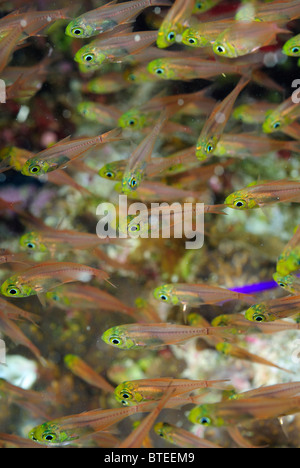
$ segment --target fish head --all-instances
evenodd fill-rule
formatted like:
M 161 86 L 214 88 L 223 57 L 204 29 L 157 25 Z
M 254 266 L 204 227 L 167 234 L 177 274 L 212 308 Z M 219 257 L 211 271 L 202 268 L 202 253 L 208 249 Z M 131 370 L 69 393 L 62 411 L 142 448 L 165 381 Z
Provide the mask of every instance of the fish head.
M 48 248 L 41 241 L 39 233 L 35 232 L 36 231 L 31 231 L 21 236 L 19 243 L 21 248 L 28 251 L 35 251 L 44 252 L 48 251 Z
M 288 40 L 283 46 L 282 51 L 285 55 L 295 57 L 300 57 L 300 35 L 298 35 Z
M 123 171 L 119 170 L 118 167 L 118 161 L 117 163 L 111 162 L 113 163 L 108 163 L 103 166 L 98 172 L 98 174 L 102 177 L 106 179 L 113 180 L 121 181 L 123 177 Z
M 142 113 L 137 109 L 130 109 L 132 110 L 128 111 L 121 116 L 118 121 L 118 126 L 124 128 L 137 129 L 143 129 L 146 123 L 146 115 Z
M 213 44 L 213 51 L 216 55 L 230 58 L 234 58 L 238 57 L 238 53 L 234 45 L 228 42 L 219 40 L 217 39 Z
M 158 48 L 166 48 L 172 45 L 176 40 L 178 32 L 178 25 L 170 23 L 171 22 L 164 22 L 158 31 L 157 37 L 156 44 Z
M 256 208 L 260 206 L 259 205 L 256 200 L 256 199 L 248 195 L 242 191 L 238 191 L 233 193 L 226 197 L 224 204 L 233 209 L 243 210 Z
M 273 321 L 273 319 L 268 312 L 266 305 L 262 303 L 261 303 L 250 307 L 250 308 L 246 310 L 245 314 L 245 318 L 250 321 L 260 322 Z
M 179 301 L 177 296 L 173 293 L 174 286 L 171 284 L 165 284 L 167 285 L 160 286 L 154 289 L 153 293 L 155 298 L 163 302 L 167 303 L 171 303 L 174 305 L 178 304 Z
M 0 292 L 5 296 L 14 298 L 27 297 L 35 294 L 35 291 L 29 286 L 23 284 L 21 285 L 17 278 L 18 277 L 13 276 L 9 278 L 1 285 Z
M 116 326 L 109 329 L 104 332 L 101 337 L 102 339 L 105 343 L 120 349 L 128 349 L 135 348 L 136 346 L 135 342 L 128 335 L 124 327 L 120 326 Z
M 205 404 L 194 407 L 188 414 L 188 418 L 192 423 L 199 424 L 205 426 L 222 426 L 224 425 L 224 421 L 223 419 L 219 417 L 215 417 L 213 413 L 213 405 L 211 404 Z
M 92 46 L 91 44 L 87 44 L 87 45 L 78 50 L 74 57 L 74 60 L 80 64 L 84 66 L 88 67 L 89 70 L 96 68 L 98 68 L 106 58 L 106 54 L 105 54 L 101 52 L 97 48 Z
M 47 162 L 37 158 L 30 158 L 30 159 L 26 161 L 21 170 L 21 174 L 28 176 L 39 176 L 44 175 L 49 171 L 51 170 L 50 166 Z
M 153 428 L 155 433 L 160 437 L 171 442 L 172 442 L 170 435 L 173 429 L 171 425 L 165 422 L 158 422 L 160 423 L 156 423 Z
M 87 38 L 95 35 L 99 33 L 98 32 L 94 26 L 86 21 L 83 20 L 78 18 L 70 22 L 67 26 L 65 30 L 65 33 L 67 36 L 79 38 Z
M 174 71 L 166 61 L 165 59 L 154 59 L 153 61 L 149 62 L 147 66 L 147 70 L 152 74 L 162 79 L 171 79 L 176 76 Z
M 40 443 L 53 446 L 63 445 L 72 441 L 79 438 L 79 434 L 76 434 L 75 430 L 65 429 L 61 429 L 60 425 L 53 422 L 47 422 L 35 427 L 29 432 L 28 437 L 33 440 Z
M 182 43 L 188 46 L 193 47 L 203 47 L 209 44 L 209 40 L 204 37 L 206 36 L 202 35 L 201 35 L 199 31 L 193 28 L 186 28 L 182 35 Z
M 212 156 L 217 146 L 217 140 L 214 136 L 209 138 L 199 138 L 196 145 L 196 156 L 198 160 L 203 161 L 207 159 L 208 157 Z
M 143 399 L 142 395 L 138 392 L 136 392 L 136 387 L 135 383 L 130 381 L 126 381 L 119 385 L 118 385 L 114 391 L 115 398 L 116 398 L 118 402 L 122 403 L 123 406 L 132 406 L 137 404 L 144 400 Z

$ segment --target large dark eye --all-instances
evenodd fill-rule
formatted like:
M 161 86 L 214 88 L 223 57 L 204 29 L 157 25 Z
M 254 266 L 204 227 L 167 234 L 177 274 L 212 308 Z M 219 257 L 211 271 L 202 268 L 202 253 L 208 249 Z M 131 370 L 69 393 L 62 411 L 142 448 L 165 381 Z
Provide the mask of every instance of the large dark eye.
M 201 419 L 200 417 L 199 424 L 205 425 L 209 425 L 211 421 L 210 420 L 210 419 L 206 417 L 202 417 Z
M 129 399 L 130 397 L 131 396 L 127 393 L 123 393 L 122 396 L 124 399 Z
M 220 45 L 216 47 L 216 51 L 219 53 L 225 53 L 225 48 L 222 46 Z
M 85 56 L 84 54 L 83 60 L 87 62 L 89 62 L 93 60 L 94 60 L 94 54 L 86 54 Z
M 35 248 L 35 244 L 34 244 L 30 242 L 29 243 L 28 241 L 27 246 L 29 249 L 34 249 Z
M 157 68 L 155 71 L 156 74 L 163 74 L 164 72 L 165 71 L 161 68 Z
M 110 171 L 107 171 L 105 174 L 106 177 L 109 178 L 113 178 L 114 177 L 114 173 Z
M 19 294 L 20 294 L 20 290 L 17 287 L 13 286 L 9 286 L 7 290 L 7 291 L 10 295 L 15 296 Z
M 261 322 L 265 321 L 265 316 L 260 314 L 258 315 L 254 315 L 253 317 L 254 321 Z
M 121 340 L 115 337 L 111 337 L 110 340 L 111 343 L 115 345 L 119 345 L 121 342 Z
M 197 41 L 193 38 L 189 38 L 188 40 L 189 44 L 195 44 L 196 42 Z
M 164 294 L 162 294 L 159 296 L 161 300 L 166 301 L 168 300 L 168 296 Z
M 33 166 L 29 169 L 30 173 L 35 174 L 37 174 L 40 170 L 40 166 L 36 165 L 34 166 Z
M 273 125 L 273 128 L 276 129 L 280 127 L 281 123 L 278 121 L 279 122 L 275 122 Z
M 299 53 L 300 49 L 300 48 L 296 46 L 297 47 L 293 47 L 292 49 L 292 53 L 296 53 L 295 54 Z
M 167 38 L 170 42 L 171 41 L 175 40 L 175 33 L 171 31 L 168 35 Z
M 212 152 L 214 148 L 213 145 L 209 144 L 206 146 L 206 152 L 208 153 Z
M 244 201 L 239 199 L 240 200 L 236 200 L 234 203 L 234 206 L 238 208 L 241 208 L 245 206 L 245 202 Z
M 137 184 L 137 180 L 133 177 L 132 177 L 129 184 L 132 188 L 136 186 Z
M 130 226 L 129 230 L 132 232 L 136 232 L 140 231 L 140 226 L 139 224 L 135 224 L 131 226 Z
M 56 439 L 56 434 L 54 433 L 44 433 L 42 437 L 44 440 L 48 441 L 52 441 Z
M 79 35 L 83 34 L 83 29 L 78 27 L 74 28 L 73 28 L 71 32 L 76 35 Z

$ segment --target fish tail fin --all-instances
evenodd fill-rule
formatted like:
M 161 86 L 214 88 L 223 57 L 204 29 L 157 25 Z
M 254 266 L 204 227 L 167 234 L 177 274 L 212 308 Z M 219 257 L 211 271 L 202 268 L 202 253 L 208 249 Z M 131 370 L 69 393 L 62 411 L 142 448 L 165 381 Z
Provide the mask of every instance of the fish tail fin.
M 122 129 L 121 127 L 117 127 L 101 135 L 101 138 L 103 143 L 108 142 L 118 141 L 124 138 L 120 135 L 122 135 Z

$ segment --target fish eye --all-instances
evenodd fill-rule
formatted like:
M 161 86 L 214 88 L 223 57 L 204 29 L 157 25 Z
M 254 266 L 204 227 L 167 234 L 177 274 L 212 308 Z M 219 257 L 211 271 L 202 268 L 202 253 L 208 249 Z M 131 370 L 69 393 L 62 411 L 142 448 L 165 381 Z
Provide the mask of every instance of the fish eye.
M 262 314 L 254 314 L 253 316 L 253 320 L 258 322 L 262 322 L 266 320 L 265 316 Z
M 105 171 L 105 176 L 108 178 L 112 178 L 116 175 L 111 171 L 107 171 L 106 173 Z
M 35 244 L 31 242 L 29 242 L 25 245 L 30 249 L 34 249 L 35 248 Z
M 129 230 L 132 232 L 136 232 L 140 231 L 140 226 L 139 224 L 135 224 L 131 226 L 130 225 Z
M 135 177 L 132 177 L 129 182 L 130 187 L 133 188 L 137 185 L 137 181 Z
M 292 49 L 292 53 L 296 53 L 295 54 L 299 53 L 300 49 L 300 48 L 296 46 L 297 47 L 293 47 Z
M 172 30 L 168 35 L 167 38 L 170 42 L 171 41 L 175 40 L 175 34 Z
M 203 5 L 203 2 L 197 2 L 195 6 L 198 10 L 202 9 Z
M 236 200 L 234 203 L 234 206 L 238 208 L 241 208 L 245 206 L 245 204 L 244 200 L 238 199 L 240 200 Z
M 88 53 L 90 54 L 86 54 L 83 56 L 83 60 L 87 62 L 89 62 L 93 60 L 94 60 L 95 57 L 94 54 Z
M 135 125 L 136 121 L 134 119 L 130 119 L 128 122 L 129 125 L 131 126 Z
M 208 144 L 205 149 L 206 152 L 208 153 L 212 152 L 214 148 L 213 145 L 209 144 Z
M 276 129 L 280 127 L 281 123 L 278 121 L 273 124 L 273 128 Z
M 33 174 L 37 174 L 41 170 L 40 166 L 36 165 L 35 165 L 31 167 L 30 166 L 29 172 Z
M 226 50 L 225 47 L 224 47 L 220 45 L 218 45 L 215 50 L 219 53 L 221 53 L 219 54 L 225 53 Z
M 19 294 L 20 294 L 21 290 L 20 292 L 20 289 L 14 286 L 8 286 L 7 291 L 10 295 L 15 296 Z
M 109 339 L 109 342 L 114 345 L 118 345 L 122 343 L 120 339 L 115 336 L 111 336 Z
M 74 27 L 71 31 L 73 35 L 74 34 L 78 36 L 79 35 L 83 34 L 83 29 L 78 27 L 75 28 Z
M 131 81 L 135 81 L 136 79 L 136 75 L 134 75 L 133 73 L 128 75 L 128 79 Z
M 129 393 L 125 392 L 122 394 L 123 399 L 127 400 L 131 398 L 133 396 Z
M 163 74 L 164 72 L 165 71 L 161 68 L 157 68 L 155 71 L 156 74 Z
M 168 300 L 168 296 L 165 294 L 160 294 L 159 298 L 164 301 L 167 301 Z
M 48 432 L 44 433 L 42 437 L 44 441 L 45 440 L 48 441 L 52 441 L 56 439 L 56 434 L 54 433 L 53 433 Z
M 201 417 L 199 421 L 198 420 L 199 424 L 205 425 L 209 425 L 211 422 L 211 420 L 207 417 Z
M 188 43 L 191 44 L 196 44 L 197 42 L 195 38 L 190 37 L 188 40 Z

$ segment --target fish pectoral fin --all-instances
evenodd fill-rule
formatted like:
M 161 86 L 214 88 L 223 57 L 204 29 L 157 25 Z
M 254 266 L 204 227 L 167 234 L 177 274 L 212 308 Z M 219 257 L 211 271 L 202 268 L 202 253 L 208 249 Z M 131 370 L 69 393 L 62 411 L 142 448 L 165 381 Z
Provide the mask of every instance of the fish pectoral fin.
M 46 297 L 47 296 L 43 293 L 38 293 L 37 296 L 41 304 L 44 308 L 47 306 Z

